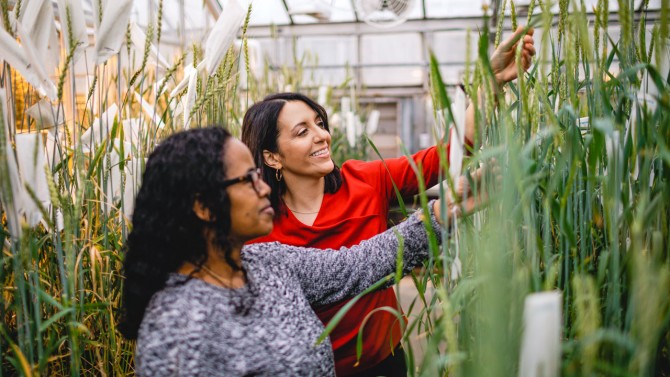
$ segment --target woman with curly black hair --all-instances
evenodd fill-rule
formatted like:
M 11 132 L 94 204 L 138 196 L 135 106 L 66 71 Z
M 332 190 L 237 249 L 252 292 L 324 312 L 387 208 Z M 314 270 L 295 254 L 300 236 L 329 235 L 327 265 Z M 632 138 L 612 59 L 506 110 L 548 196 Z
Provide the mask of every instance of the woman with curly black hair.
M 148 160 L 136 204 L 124 262 L 125 284 L 123 289 L 121 331 L 127 338 L 137 339 L 136 371 L 139 376 L 188 375 L 268 375 L 334 375 L 333 355 L 329 341 L 314 345 L 324 328 L 310 306 L 331 303 L 356 294 L 394 271 L 399 241 L 392 229 L 357 246 L 335 250 L 316 250 L 271 243 L 242 246 L 247 241 L 272 231 L 274 213 L 269 200 L 270 188 L 263 181 L 247 147 L 220 126 L 186 131 L 170 136 L 155 149 Z M 439 231 L 439 202 L 435 201 L 429 207 L 430 223 L 414 215 L 394 229 L 404 240 L 403 266 L 406 272 L 428 257 L 425 224 L 431 223 L 433 231 Z

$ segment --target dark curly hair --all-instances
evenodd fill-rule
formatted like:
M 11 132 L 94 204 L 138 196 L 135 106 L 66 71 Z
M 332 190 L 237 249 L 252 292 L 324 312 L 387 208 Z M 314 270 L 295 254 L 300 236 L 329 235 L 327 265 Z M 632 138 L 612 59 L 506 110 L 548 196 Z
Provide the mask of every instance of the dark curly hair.
M 278 152 L 277 138 L 279 133 L 277 119 L 286 102 L 301 101 L 315 111 L 323 121 L 325 129 L 330 132 L 327 113 L 323 107 L 305 95 L 297 93 L 276 93 L 268 96 L 251 106 L 244 116 L 242 130 L 242 141 L 250 150 L 257 166 L 261 167 L 264 181 L 271 187 L 270 201 L 276 215 L 279 216 L 281 209 L 279 205 L 282 196 L 286 189 L 285 182 L 275 180 L 275 170 L 265 164 L 263 151 L 267 150 L 274 153 Z M 336 193 L 342 185 L 342 178 L 339 167 L 335 165 L 334 170 L 325 176 L 325 193 Z
M 220 248 L 227 263 L 237 270 L 243 269 L 230 258 L 231 251 L 229 233 L 231 225 L 230 212 L 230 202 L 222 183 L 226 178 L 224 159 L 226 142 L 232 137 L 223 127 L 215 126 L 176 133 L 164 140 L 151 154 L 147 162 L 140 189 L 136 199 L 131 232 L 128 237 L 125 247 L 124 273 L 125 279 L 119 328 L 122 334 L 129 339 L 135 339 L 146 308 L 153 294 L 164 288 L 169 273 L 174 272 L 185 262 L 190 262 L 199 267 L 207 260 L 207 242 L 204 236 L 205 228 L 214 231 L 216 245 Z M 208 222 L 199 219 L 192 209 L 196 199 L 209 209 L 215 220 Z

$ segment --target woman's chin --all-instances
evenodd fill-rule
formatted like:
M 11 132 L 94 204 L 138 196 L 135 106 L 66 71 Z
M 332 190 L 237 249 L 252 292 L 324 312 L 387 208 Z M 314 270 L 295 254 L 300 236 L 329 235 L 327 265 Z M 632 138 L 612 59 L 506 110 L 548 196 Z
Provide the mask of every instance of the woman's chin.
M 329 162 L 323 164 L 322 171 L 323 176 L 325 176 L 333 172 L 335 165 L 333 161 L 331 160 L 327 161 Z
M 264 227 L 263 234 L 262 234 L 258 237 L 262 236 L 265 236 L 271 233 L 273 229 L 273 216 L 272 216 L 265 222 Z

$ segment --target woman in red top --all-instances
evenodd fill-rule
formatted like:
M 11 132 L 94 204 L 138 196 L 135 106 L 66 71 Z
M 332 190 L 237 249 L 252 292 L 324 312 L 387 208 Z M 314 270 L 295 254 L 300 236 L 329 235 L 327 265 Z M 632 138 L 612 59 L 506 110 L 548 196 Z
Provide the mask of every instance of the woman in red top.
M 253 105 L 244 116 L 242 140 L 250 149 L 257 165 L 262 167 L 264 180 L 272 187 L 270 200 L 276 214 L 272 233 L 253 242 L 277 241 L 291 245 L 321 248 L 335 248 L 354 245 L 387 229 L 387 219 L 390 205 L 396 198 L 392 181 L 397 186 L 403 198 L 418 194 L 417 178 L 406 157 L 371 162 L 347 161 L 339 169 L 330 157 L 331 138 L 328 125 L 328 118 L 324 108 L 307 97 L 296 93 L 273 94 Z M 395 316 L 385 311 L 377 311 L 364 327 L 363 352 L 359 365 L 356 356 L 356 338 L 362 321 L 371 311 L 384 306 L 399 308 L 394 291 L 390 287 L 360 298 L 330 335 L 335 355 L 337 376 L 367 375 L 406 376 L 407 372 L 404 355 L 399 345 L 402 334 L 400 324 Z M 514 61 L 516 44 L 512 39 L 524 30 L 520 27 L 514 35 L 501 44 L 490 59 L 499 84 L 515 79 L 517 70 Z M 427 188 L 437 183 L 439 172 L 439 160 L 438 147 L 434 146 L 417 153 L 411 157 L 421 169 Z M 325 325 L 346 302 L 314 309 Z M 524 68 L 528 68 L 534 49 L 531 29 L 523 39 Z M 470 105 L 466 117 L 466 140 L 474 140 L 474 109 Z

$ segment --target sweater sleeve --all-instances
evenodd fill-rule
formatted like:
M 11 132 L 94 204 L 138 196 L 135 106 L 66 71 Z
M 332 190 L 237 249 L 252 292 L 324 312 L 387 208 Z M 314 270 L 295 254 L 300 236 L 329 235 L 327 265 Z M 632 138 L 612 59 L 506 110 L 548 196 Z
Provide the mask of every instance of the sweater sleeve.
M 396 261 L 399 250 L 403 252 L 403 275 L 408 273 L 414 267 L 421 264 L 429 256 L 428 239 L 422 213 L 415 213 L 402 223 L 372 238 L 352 247 L 343 247 L 338 250 L 305 248 L 277 244 L 277 252 L 272 253 L 273 257 L 282 258 L 282 263 L 292 269 L 293 274 L 297 277 L 307 299 L 312 305 L 317 306 L 333 303 L 358 294 L 384 277 L 396 271 Z M 440 226 L 435 218 L 431 202 L 429 206 L 431 226 L 435 234 L 440 235 Z

